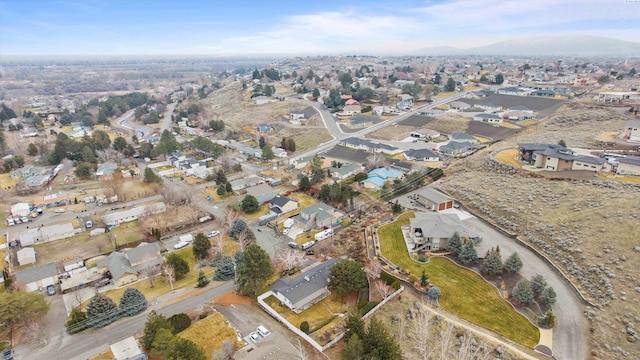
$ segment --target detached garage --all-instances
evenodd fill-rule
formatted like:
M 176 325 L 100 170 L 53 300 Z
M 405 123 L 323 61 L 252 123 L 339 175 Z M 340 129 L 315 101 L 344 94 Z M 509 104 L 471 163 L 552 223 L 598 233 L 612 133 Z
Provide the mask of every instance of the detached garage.
M 432 211 L 442 211 L 448 209 L 454 208 L 454 199 L 436 190 L 429 188 L 424 188 L 415 195 L 416 201 Z
M 57 269 L 55 263 L 50 263 L 44 265 L 15 273 L 15 280 L 25 285 L 25 290 L 28 292 L 33 292 L 46 288 L 46 286 L 55 284 L 57 280 Z

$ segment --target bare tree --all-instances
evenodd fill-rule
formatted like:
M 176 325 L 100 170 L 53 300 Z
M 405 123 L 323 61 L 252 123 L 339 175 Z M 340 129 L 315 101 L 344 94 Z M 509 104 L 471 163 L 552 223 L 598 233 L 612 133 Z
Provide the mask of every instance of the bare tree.
M 111 178 L 103 182 L 104 186 L 109 190 L 108 195 L 110 197 L 116 195 L 118 196 L 119 200 L 121 200 L 121 193 L 124 186 L 124 177 L 120 170 L 116 170 L 111 176 Z
M 240 250 L 243 251 L 244 251 L 246 247 L 253 243 L 253 240 L 247 236 L 247 234 L 246 230 L 241 233 L 237 235 L 237 240 L 240 245 Z
M 448 322 L 446 324 L 446 328 L 441 329 L 436 337 L 436 342 L 434 345 L 438 353 L 439 359 L 447 359 L 450 355 L 452 349 L 454 345 L 456 337 L 455 334 L 455 328 L 452 323 Z M 445 325 L 441 321 L 441 326 Z
M 368 170 L 369 169 L 373 169 L 383 167 L 386 165 L 386 161 L 384 156 L 379 153 L 375 153 L 367 157 L 366 162 Z
M 297 354 L 296 354 L 300 360 L 305 360 L 309 359 L 309 356 L 308 356 L 304 347 L 299 339 L 297 339 L 297 344 L 295 345 L 294 346 L 297 352 Z
M 240 216 L 240 213 L 236 211 L 232 208 L 231 207 L 227 207 L 224 214 L 224 217 L 222 225 L 223 235 L 228 236 L 231 228 L 235 222 Z
M 227 154 L 223 152 L 217 159 L 223 171 L 226 173 L 230 172 L 233 166 L 233 161 L 231 157 Z
M 148 255 L 141 261 L 146 264 L 142 269 L 142 273 L 146 276 L 149 281 L 151 289 L 155 284 L 155 277 L 161 273 L 162 271 L 161 267 L 155 263 L 153 255 Z
M 276 260 L 277 264 L 283 268 L 281 269 L 288 271 L 297 267 L 301 265 L 304 261 L 304 253 L 300 251 L 290 248 L 285 251 L 278 254 Z
M 474 359 L 483 360 L 488 360 L 490 357 L 490 352 L 488 351 L 486 346 L 480 346 L 471 334 L 467 330 L 462 337 L 461 344 L 457 353 L 455 356 L 451 357 L 451 359 L 458 360 Z
M 427 310 L 425 305 L 420 305 L 419 309 L 414 309 L 413 314 L 413 318 L 408 326 L 407 336 L 412 349 L 416 350 L 420 359 L 426 360 L 431 358 L 433 351 L 430 341 L 432 320 L 432 314 Z
M 99 160 L 101 163 L 108 162 L 113 162 L 117 164 L 121 164 L 119 163 L 124 159 L 124 155 L 116 150 L 111 148 L 106 148 L 108 149 L 100 150 L 96 150 L 96 155 Z
M 386 298 L 393 293 L 393 289 L 383 281 L 378 279 L 379 280 L 375 280 L 374 285 L 379 295 L 384 299 Z
M 164 263 L 162 267 L 162 272 L 165 277 L 166 277 L 170 284 L 171 290 L 173 293 L 174 289 L 173 283 L 175 280 L 175 271 L 173 267 L 169 264 L 168 263 Z
M 382 266 L 379 261 L 370 261 L 368 262 L 367 262 L 364 269 L 367 276 L 370 280 L 377 279 L 380 277 L 380 274 L 382 270 Z

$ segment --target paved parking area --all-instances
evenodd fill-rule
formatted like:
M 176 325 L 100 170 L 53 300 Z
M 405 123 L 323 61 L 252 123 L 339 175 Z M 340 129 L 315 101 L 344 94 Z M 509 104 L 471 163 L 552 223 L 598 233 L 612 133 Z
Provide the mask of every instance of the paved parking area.
M 288 360 L 301 359 L 297 348 L 299 340 L 283 326 L 255 305 L 231 305 L 227 306 L 215 305 L 215 309 L 219 311 L 232 325 L 240 331 L 247 344 L 247 345 L 234 354 L 236 359 L 269 359 Z M 249 338 L 249 333 L 256 331 L 257 325 L 262 325 L 271 331 L 271 335 L 261 338 L 257 343 L 253 343 Z

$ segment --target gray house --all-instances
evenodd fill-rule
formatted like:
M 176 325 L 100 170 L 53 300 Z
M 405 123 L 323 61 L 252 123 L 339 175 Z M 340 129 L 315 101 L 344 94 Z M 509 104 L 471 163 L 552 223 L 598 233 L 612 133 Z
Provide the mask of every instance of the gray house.
M 269 201 L 275 197 L 275 192 L 273 188 L 267 184 L 261 184 L 253 187 L 247 188 L 247 195 L 253 195 L 258 201 L 260 205 L 261 205 Z
M 330 292 L 327 287 L 329 283 L 329 277 L 330 269 L 339 261 L 336 259 L 331 259 L 316 265 L 297 276 L 292 278 L 282 278 L 269 287 L 270 289 L 280 301 L 296 313 L 300 313 L 330 295 Z
M 44 288 L 49 285 L 54 285 L 57 281 L 57 276 L 58 274 L 56 266 L 53 262 L 40 266 L 18 272 L 15 273 L 15 280 L 20 283 L 25 285 L 25 290 L 28 292 L 36 291 Z

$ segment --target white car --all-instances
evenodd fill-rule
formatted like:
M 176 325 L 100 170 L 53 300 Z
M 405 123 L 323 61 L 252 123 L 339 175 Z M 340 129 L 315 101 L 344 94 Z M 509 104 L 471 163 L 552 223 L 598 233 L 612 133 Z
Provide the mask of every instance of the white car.
M 53 212 L 58 213 L 64 213 L 67 211 L 64 209 L 57 209 Z
M 289 233 L 290 229 L 291 228 L 284 228 L 283 233 L 285 235 L 287 235 Z
M 180 249 L 187 246 L 191 242 L 180 241 L 174 245 L 174 249 Z
M 212 231 L 211 231 L 207 233 L 207 237 L 210 238 L 214 237 L 220 234 L 220 232 L 216 230 Z
M 262 325 L 261 325 L 257 327 L 257 331 L 262 337 L 266 337 L 270 335 L 270 331 L 265 327 Z
M 249 338 L 250 338 L 252 342 L 256 343 L 260 340 L 260 336 L 257 332 L 253 332 L 249 334 Z

